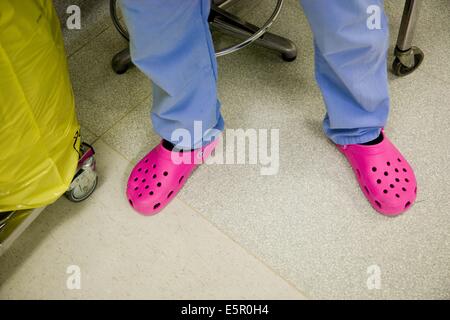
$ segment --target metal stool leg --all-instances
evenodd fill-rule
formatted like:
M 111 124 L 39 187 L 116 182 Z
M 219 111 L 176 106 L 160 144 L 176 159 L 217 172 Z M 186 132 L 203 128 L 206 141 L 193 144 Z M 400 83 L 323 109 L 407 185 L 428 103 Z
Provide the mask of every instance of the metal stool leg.
M 297 56 L 297 48 L 293 42 L 280 36 L 266 32 L 265 26 L 269 27 L 275 20 L 281 8 L 282 1 L 278 1 L 277 7 L 272 16 L 272 20 L 268 20 L 264 26 L 260 28 L 242 20 L 222 9 L 233 2 L 232 0 L 214 0 L 213 3 L 209 20 L 212 26 L 217 28 L 222 32 L 230 35 L 239 39 L 248 40 L 249 43 L 245 45 L 241 44 L 243 48 L 251 42 L 263 47 L 279 52 L 285 61 L 294 61 Z M 114 56 L 112 60 L 112 68 L 118 74 L 123 74 L 133 65 L 129 48 L 126 48 Z M 126 31 L 121 25 L 117 17 L 116 4 L 116 0 L 110 0 L 110 4 L 111 16 L 116 27 L 122 35 L 128 40 L 128 35 Z M 236 51 L 236 48 L 226 48 L 216 54 L 219 56 Z M 249 40 L 253 37 L 257 37 L 261 32 L 265 33 L 256 40 Z
M 393 73 L 399 76 L 405 76 L 411 73 L 420 66 L 424 58 L 424 55 L 421 49 L 412 45 L 415 30 L 418 18 L 420 3 L 421 5 L 422 0 L 406 0 L 406 1 L 401 24 L 394 55 L 396 57 L 393 64 Z
M 227 34 L 239 39 L 246 39 L 253 34 L 259 29 L 257 26 L 253 25 L 226 11 L 217 6 L 213 6 L 211 10 L 210 22 L 213 27 L 225 34 Z M 294 61 L 297 56 L 297 49 L 294 43 L 287 39 L 272 33 L 266 32 L 262 37 L 253 42 L 255 44 L 265 48 L 279 52 L 285 61 Z
M 122 74 L 126 73 L 129 68 L 134 65 L 133 64 L 131 58 L 130 50 L 129 47 L 128 47 L 115 55 L 112 60 L 112 67 L 114 71 L 118 74 Z

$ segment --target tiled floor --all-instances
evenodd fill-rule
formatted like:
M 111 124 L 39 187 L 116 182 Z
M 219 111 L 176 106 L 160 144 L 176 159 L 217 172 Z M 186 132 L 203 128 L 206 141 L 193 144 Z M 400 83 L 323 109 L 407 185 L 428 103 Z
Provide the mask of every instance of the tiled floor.
M 260 176 L 258 166 L 204 166 L 197 170 L 177 199 L 160 215 L 148 219 L 134 214 L 122 196 L 127 175 L 134 163 L 159 140 L 152 130 L 148 115 L 151 95 L 149 81 L 135 69 L 123 76 L 117 76 L 110 69 L 110 57 L 126 44 L 110 25 L 104 3 L 90 6 L 93 0 L 79 0 L 87 14 L 84 32 L 77 35 L 66 31 L 70 68 L 77 99 L 78 112 L 86 140 L 94 143 L 97 150 L 101 183 L 93 198 L 78 206 L 62 199 L 48 208 L 0 261 L 0 297 L 11 298 L 359 298 L 450 298 L 450 263 L 449 206 L 450 180 L 445 174 L 450 171 L 450 130 L 446 122 L 450 117 L 450 66 L 444 63 L 450 54 L 447 24 L 450 14 L 450 4 L 445 0 L 424 3 L 415 43 L 423 49 L 427 57 L 419 71 L 406 78 L 390 77 L 392 110 L 387 132 L 415 167 L 419 185 L 418 202 L 407 214 L 391 219 L 376 214 L 360 193 L 348 164 L 322 134 L 320 123 L 325 108 L 313 78 L 311 33 L 296 0 L 289 0 L 273 30 L 294 40 L 299 46 L 299 57 L 294 63 L 285 63 L 271 53 L 256 47 L 219 59 L 220 73 L 219 91 L 223 105 L 223 112 L 229 128 L 280 128 L 280 173 L 275 176 Z M 66 290 L 66 267 L 77 264 L 82 270 L 82 291 Z M 393 46 L 404 2 L 390 0 L 386 4 L 392 27 Z M 381 290 L 367 289 L 367 269 L 374 264 L 381 269 Z M 246 15 L 253 21 L 259 21 L 268 11 L 271 1 L 266 0 Z M 59 4 L 61 14 L 65 5 Z
M 165 214 L 146 219 L 133 213 L 124 197 L 118 196 L 124 194 L 124 182 L 132 164 L 100 139 L 94 144 L 97 150 L 98 172 L 102 178 L 98 189 L 89 201 L 75 206 L 64 198 L 47 208 L 28 230 L 0 260 L 1 275 L 0 297 L 25 299 L 108 298 L 151 298 L 164 299 L 173 298 L 186 299 L 191 298 L 298 299 L 303 297 L 298 290 L 279 276 L 183 202 L 177 199 L 165 210 Z M 81 271 L 81 290 L 68 290 L 66 286 L 67 275 L 65 270 L 72 265 L 79 266 Z

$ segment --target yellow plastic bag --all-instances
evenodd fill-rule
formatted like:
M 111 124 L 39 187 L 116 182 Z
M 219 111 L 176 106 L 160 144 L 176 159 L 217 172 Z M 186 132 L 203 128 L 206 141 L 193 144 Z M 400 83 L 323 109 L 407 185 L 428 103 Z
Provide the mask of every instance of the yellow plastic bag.
M 79 126 L 76 116 L 72 89 L 69 77 L 65 52 L 59 21 L 51 0 L 0 0 L 0 212 L 26 209 L 44 206 L 54 202 L 67 190 L 74 176 L 78 160 L 79 144 Z

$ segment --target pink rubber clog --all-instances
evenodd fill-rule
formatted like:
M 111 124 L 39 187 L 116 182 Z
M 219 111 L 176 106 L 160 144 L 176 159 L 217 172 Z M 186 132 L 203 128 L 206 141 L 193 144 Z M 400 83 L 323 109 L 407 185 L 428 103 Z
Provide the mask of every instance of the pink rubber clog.
M 181 189 L 195 168 L 210 156 L 219 141 L 217 139 L 201 149 L 185 152 L 170 151 L 163 147 L 162 142 L 157 146 L 138 163 L 132 171 L 129 178 L 127 188 L 127 197 L 131 206 L 137 211 L 144 215 L 153 215 L 159 213 L 177 194 Z
M 399 151 L 390 141 L 382 130 L 383 141 L 375 145 L 337 145 L 340 151 L 346 156 L 352 167 L 362 191 L 375 210 L 385 215 L 393 216 L 401 214 L 411 207 L 416 198 L 417 190 L 416 178 L 411 167 Z

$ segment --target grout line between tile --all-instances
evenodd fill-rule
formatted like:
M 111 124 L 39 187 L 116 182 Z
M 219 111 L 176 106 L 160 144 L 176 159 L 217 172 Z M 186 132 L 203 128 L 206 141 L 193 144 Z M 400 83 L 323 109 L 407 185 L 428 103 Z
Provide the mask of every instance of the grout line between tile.
M 124 155 L 119 151 L 117 150 L 107 142 L 103 139 L 100 137 L 95 141 L 98 142 L 100 141 L 106 145 L 119 155 L 125 160 L 129 163 L 131 163 L 131 160 L 130 160 Z
M 132 112 L 137 109 L 140 105 L 140 103 L 144 101 L 150 97 L 150 95 L 147 96 L 138 102 L 137 101 L 136 105 L 131 108 L 119 118 L 108 128 L 103 132 L 99 134 L 98 134 L 87 127 L 86 128 L 88 129 L 98 137 L 98 139 L 103 137 L 109 132 L 117 125 L 126 117 Z M 117 150 L 113 148 L 113 149 L 117 151 Z
M 74 50 L 74 52 L 67 54 L 67 59 L 69 59 L 74 56 L 74 55 L 78 53 L 88 45 L 92 43 L 92 41 L 99 37 L 101 35 L 105 32 L 110 28 L 110 26 L 106 26 L 105 29 L 103 29 L 97 34 L 91 38 L 86 41 L 83 45 L 78 48 Z
M 292 282 L 281 275 L 263 261 L 253 253 L 232 238 L 229 234 L 225 232 L 201 213 L 193 208 L 193 207 L 184 201 L 179 198 L 176 199 L 185 205 L 204 220 L 210 225 L 239 247 L 246 253 L 252 257 L 257 261 L 262 264 L 267 268 L 274 274 L 284 281 L 304 298 L 310 300 L 310 296 L 308 295 L 302 290 L 296 287 Z M 129 163 L 131 163 L 131 161 L 119 151 L 112 146 L 100 137 L 96 142 L 100 141 L 105 144 L 118 154 L 125 160 Z
M 265 266 L 273 273 L 279 277 L 306 299 L 311 300 L 311 297 L 308 295 L 301 289 L 296 286 L 289 280 L 284 277 L 275 270 L 252 252 L 243 246 L 229 235 L 228 233 L 224 231 L 205 216 L 194 208 L 191 205 L 180 199 L 177 199 L 180 201 L 196 213 L 209 224 L 238 246 L 244 250 L 248 254 L 254 258 L 259 262 Z

